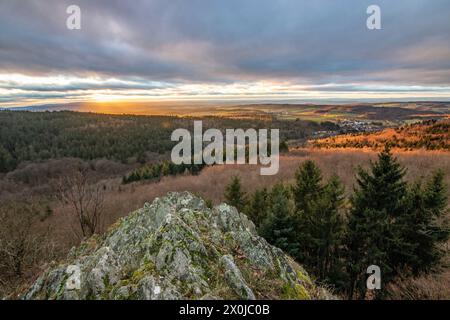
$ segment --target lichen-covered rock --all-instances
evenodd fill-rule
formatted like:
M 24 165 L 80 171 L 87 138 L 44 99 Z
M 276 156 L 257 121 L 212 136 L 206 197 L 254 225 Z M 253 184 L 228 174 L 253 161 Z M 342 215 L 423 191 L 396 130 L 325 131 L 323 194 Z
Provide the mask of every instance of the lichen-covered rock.
M 270 245 L 256 233 L 253 223 L 246 216 L 224 203 L 210 210 L 201 198 L 194 196 L 187 192 L 183 193 L 170 193 L 165 197 L 155 199 L 152 204 L 145 204 L 143 208 L 118 221 L 103 237 L 93 237 L 77 248 L 72 249 L 65 263 L 47 270 L 22 297 L 26 299 L 244 299 L 324 299 L 332 297 L 327 291 L 315 285 L 303 269 L 279 249 Z
M 221 265 L 224 270 L 224 276 L 226 281 L 238 296 L 243 299 L 250 300 L 255 300 L 255 295 L 244 280 L 238 267 L 235 265 L 233 257 L 230 255 L 225 255 L 220 258 Z

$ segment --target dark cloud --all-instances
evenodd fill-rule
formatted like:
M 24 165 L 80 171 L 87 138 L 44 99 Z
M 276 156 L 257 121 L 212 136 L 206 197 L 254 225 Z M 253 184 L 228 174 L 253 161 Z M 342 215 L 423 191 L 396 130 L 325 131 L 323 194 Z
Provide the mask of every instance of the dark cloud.
M 59 91 L 97 90 L 105 89 L 118 90 L 149 90 L 161 88 L 161 85 L 153 84 L 143 80 L 132 81 L 134 80 L 127 81 L 111 80 L 105 79 L 107 80 L 101 80 L 95 82 L 89 81 L 84 82 L 81 80 L 72 81 L 66 84 L 51 83 L 51 84 L 46 83 L 36 84 L 38 83 L 29 84 L 18 81 L 0 81 L 0 86 L 5 89 L 19 89 L 23 91 L 36 91 L 40 92 Z M 166 89 L 171 86 L 170 84 L 163 84 Z
M 345 85 L 349 83 L 433 86 L 450 86 L 450 2 L 446 0 L 404 0 L 400 1 L 382 0 L 373 1 L 359 0 L 184 0 L 137 0 L 133 1 L 111 0 L 98 1 L 86 0 L 0 0 L 0 70 L 4 73 L 16 73 L 34 75 L 59 75 L 112 77 L 116 79 L 137 79 L 130 82 L 113 82 L 105 84 L 74 83 L 52 87 L 9 83 L 3 82 L 1 88 L 10 88 L 18 84 L 23 90 L 38 91 L 53 91 L 99 89 L 154 89 L 154 83 L 234 83 L 243 81 L 276 80 L 313 85 L 332 83 Z M 65 11 L 69 4 L 78 4 L 82 10 L 82 31 L 70 31 L 65 26 L 67 15 Z M 382 31 L 369 31 L 366 27 L 366 8 L 375 2 L 382 10 Z M 347 88 L 358 90 L 356 85 Z

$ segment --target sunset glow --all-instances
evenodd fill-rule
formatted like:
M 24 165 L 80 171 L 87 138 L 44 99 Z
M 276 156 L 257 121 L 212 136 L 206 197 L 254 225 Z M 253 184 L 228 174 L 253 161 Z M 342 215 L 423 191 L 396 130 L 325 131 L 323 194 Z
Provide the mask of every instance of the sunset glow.
M 79 1 L 82 15 L 82 29 L 70 31 L 65 25 L 67 1 L 48 0 L 40 2 L 1 2 L 0 18 L 0 107 L 15 107 L 48 104 L 116 102 L 183 102 L 208 101 L 223 103 L 244 101 L 301 102 L 331 102 L 404 100 L 450 100 L 450 41 L 448 16 L 444 11 L 449 8 L 448 2 L 438 1 L 432 7 L 422 0 L 406 6 L 384 0 L 379 1 L 384 10 L 383 29 L 372 31 L 365 28 L 366 4 L 359 2 L 323 6 L 306 1 L 287 1 L 282 5 L 276 5 L 271 1 L 222 1 L 217 5 L 207 2 L 171 6 L 164 1 L 142 1 L 139 6 L 133 7 L 121 2 L 103 6 L 99 2 Z M 433 21 L 410 19 L 409 15 L 417 12 L 433 14 Z M 238 5 L 241 13 L 228 14 Z M 263 17 L 274 17 L 269 25 Z M 320 15 L 322 19 L 310 19 L 315 15 Z M 55 19 L 48 19 L 49 12 Z M 327 21 L 325 28 L 320 21 Z

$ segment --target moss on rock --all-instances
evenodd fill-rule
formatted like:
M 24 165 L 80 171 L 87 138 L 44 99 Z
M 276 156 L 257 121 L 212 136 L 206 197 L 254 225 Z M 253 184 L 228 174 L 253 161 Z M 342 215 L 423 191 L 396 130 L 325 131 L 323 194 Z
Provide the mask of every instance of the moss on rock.
M 302 268 L 280 250 L 270 245 L 256 233 L 253 223 L 244 215 L 225 203 L 211 209 L 201 198 L 185 193 L 169 193 L 166 197 L 158 198 L 114 224 L 104 236 L 90 239 L 71 251 L 66 262 L 45 272 L 22 297 L 26 299 L 213 299 L 316 299 L 330 296 L 326 290 L 317 287 Z M 67 286 L 69 266 L 79 269 L 79 287 Z

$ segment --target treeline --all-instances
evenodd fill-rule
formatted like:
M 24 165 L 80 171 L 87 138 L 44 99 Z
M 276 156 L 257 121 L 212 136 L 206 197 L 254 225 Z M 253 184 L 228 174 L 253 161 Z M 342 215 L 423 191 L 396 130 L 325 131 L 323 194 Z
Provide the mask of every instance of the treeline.
M 363 299 L 369 297 L 366 286 L 367 268 L 373 264 L 381 268 L 382 289 L 371 293 L 374 298 L 386 298 L 389 294 L 387 286 L 398 280 L 427 273 L 440 266 L 445 251 L 442 246 L 449 238 L 448 222 L 446 217 L 448 202 L 443 172 L 437 171 L 426 182 L 420 181 L 409 183 L 404 180 L 406 169 L 399 164 L 387 148 L 367 170 L 359 169 L 357 176 L 357 184 L 351 197 L 346 199 L 340 177 L 334 176 L 325 182 L 319 168 L 313 161 L 305 161 L 296 172 L 294 185 L 277 184 L 270 190 L 262 189 L 248 195 L 243 192 L 238 177 L 234 177 L 226 189 L 225 196 L 227 202 L 235 206 L 253 220 L 259 232 L 269 242 L 288 253 L 304 266 L 321 282 L 333 286 L 336 291 L 349 298 Z
M 394 130 L 389 129 L 385 132 L 394 131 L 394 135 L 379 133 L 373 133 L 355 134 L 347 136 L 341 136 L 318 140 L 313 141 L 312 146 L 318 148 L 366 148 L 379 149 L 388 144 L 393 148 L 408 150 L 424 149 L 429 150 L 445 150 L 450 151 L 450 120 L 445 120 L 441 121 L 429 120 L 416 124 L 412 124 L 403 126 Z
M 414 140 L 395 135 L 391 138 L 387 139 L 381 139 L 378 141 L 371 140 L 363 136 L 360 136 L 356 139 L 344 139 L 337 142 L 331 138 L 325 142 L 321 141 L 314 141 L 312 145 L 316 148 L 355 148 L 359 149 L 363 148 L 378 149 L 382 148 L 384 145 L 389 144 L 392 148 L 396 148 L 406 150 L 415 150 L 419 149 L 432 150 L 445 150 L 450 151 L 450 144 L 447 138 L 441 135 L 431 136 L 432 135 L 427 135 Z
M 181 164 L 177 165 L 170 161 L 164 161 L 157 163 L 145 165 L 133 171 L 122 178 L 122 183 L 125 184 L 147 180 L 158 180 L 165 176 L 174 176 L 182 174 L 187 174 L 196 175 L 208 165 L 204 163 L 198 164 L 194 164 L 194 159 L 192 158 L 191 164 Z M 279 143 L 279 153 L 286 153 L 290 151 L 286 140 Z M 249 146 L 246 144 L 245 151 L 245 160 L 247 164 L 249 161 Z M 267 156 L 271 156 L 271 146 L 269 140 L 267 150 Z M 223 163 L 226 163 L 227 156 L 226 149 L 223 152 Z M 237 159 L 237 149 L 235 146 L 234 156 L 235 162 Z
M 65 111 L 57 112 L 40 112 L 0 111 L 0 172 L 8 172 L 14 170 L 21 162 L 64 158 L 68 157 L 89 160 L 99 159 L 103 158 L 127 163 L 131 161 L 144 163 L 148 160 L 146 154 L 151 153 L 163 154 L 171 150 L 175 143 L 170 140 L 171 133 L 178 128 L 186 128 L 192 132 L 194 118 L 184 118 L 165 116 L 111 115 Z M 279 128 L 282 141 L 294 139 L 306 139 L 314 131 L 328 125 L 305 121 L 233 119 L 217 117 L 203 117 L 204 130 L 215 128 L 222 130 L 229 128 L 240 128 L 244 129 L 253 128 Z
M 158 180 L 165 176 L 173 176 L 183 174 L 187 174 L 196 175 L 207 165 L 203 164 L 183 164 L 177 165 L 170 161 L 164 161 L 159 163 L 151 164 L 146 165 L 133 171 L 129 174 L 123 177 L 122 182 L 124 184 L 140 181 L 147 180 Z

